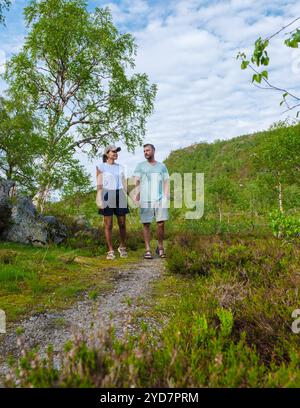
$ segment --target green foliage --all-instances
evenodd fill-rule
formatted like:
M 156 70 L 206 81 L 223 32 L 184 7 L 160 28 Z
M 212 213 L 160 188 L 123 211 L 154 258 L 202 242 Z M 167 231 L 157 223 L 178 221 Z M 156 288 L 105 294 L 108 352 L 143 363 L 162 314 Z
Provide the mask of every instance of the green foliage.
M 131 35 L 119 33 L 113 24 L 109 10 L 97 8 L 91 14 L 87 10 L 87 3 L 81 0 L 32 0 L 24 10 L 25 20 L 29 30 L 22 50 L 7 62 L 5 77 L 9 85 L 9 95 L 22 95 L 23 100 L 34 112 L 39 124 L 39 133 L 44 141 L 44 148 L 41 164 L 37 166 L 39 190 L 36 199 L 42 208 L 50 191 L 62 188 L 65 183 L 63 176 L 71 181 L 71 186 L 83 180 L 84 175 L 74 157 L 75 149 L 80 149 L 89 155 L 94 157 L 102 147 L 110 142 L 122 140 L 130 151 L 143 140 L 145 133 L 146 119 L 152 112 L 156 89 L 155 85 L 150 85 L 146 74 L 133 74 L 136 46 Z M 80 174 L 79 181 L 75 176 L 77 170 Z M 71 188 L 66 187 L 68 195 Z
M 299 203 L 298 198 L 300 191 L 299 179 L 300 125 L 280 122 L 273 125 L 269 130 L 222 141 L 218 140 L 212 143 L 199 143 L 185 149 L 173 151 L 165 161 L 170 173 L 177 172 L 182 175 L 187 172 L 197 172 L 205 174 L 205 202 L 204 217 L 199 221 L 194 221 L 192 228 L 202 233 L 211 232 L 237 231 L 248 223 L 250 231 L 258 225 L 267 224 L 269 211 L 279 208 L 279 193 L 285 211 L 299 212 Z M 185 209 L 173 213 L 177 223 L 181 223 L 181 216 Z M 281 193 L 279 190 L 280 182 Z
M 217 315 L 220 321 L 221 325 L 221 335 L 222 335 L 225 337 L 231 336 L 230 335 L 232 331 L 234 320 L 231 311 L 227 310 L 223 308 L 221 308 L 217 311 Z
M 215 177 L 217 178 L 212 179 L 208 186 L 206 190 L 212 198 L 215 205 L 218 210 L 219 214 L 219 220 L 221 224 L 222 218 L 222 213 L 224 205 L 227 204 L 228 206 L 236 202 L 237 193 L 237 189 L 235 185 L 226 175 L 222 174 Z
M 300 218 L 294 216 L 283 214 L 278 211 L 274 211 L 269 214 L 270 220 L 270 226 L 273 233 L 277 238 L 285 238 L 287 239 L 300 238 Z
M 238 52 L 237 59 L 241 59 L 241 69 L 244 70 L 248 68 L 251 62 L 258 67 L 263 66 L 269 66 L 269 58 L 268 54 L 266 50 L 269 44 L 269 40 L 264 40 L 260 37 L 255 41 L 254 50 L 250 60 L 248 60 L 246 54 L 242 52 Z M 264 70 L 260 72 L 255 72 L 252 77 L 252 82 L 262 83 L 261 82 L 263 78 L 268 79 L 268 70 Z
M 300 259 L 298 246 L 292 243 L 284 245 L 277 239 L 266 236 L 250 236 L 240 237 L 227 235 L 222 238 L 214 237 L 200 237 L 195 234 L 194 239 L 186 238 L 187 233 L 181 233 L 175 240 L 177 260 L 181 255 L 185 260 L 185 250 L 189 247 L 198 253 L 198 267 L 206 270 L 206 274 L 195 274 L 192 269 L 187 269 L 187 263 L 181 271 L 172 269 L 173 261 L 173 252 L 168 254 L 167 265 L 168 269 L 178 279 L 172 285 L 176 291 L 174 302 L 178 301 L 178 295 L 190 297 L 191 301 L 186 307 L 186 312 L 195 308 L 208 314 L 216 312 L 220 322 L 223 321 L 223 327 L 228 327 L 228 334 L 231 328 L 231 337 L 237 339 L 245 332 L 248 344 L 256 347 L 260 360 L 270 366 L 272 360 L 286 364 L 290 359 L 290 354 L 299 350 L 297 337 L 291 332 L 291 314 L 299 302 L 297 291 L 299 280 L 298 272 Z M 219 307 L 231 312 L 223 316 L 224 312 L 219 312 Z M 174 241 L 169 244 L 174 248 Z M 167 290 L 172 293 L 172 288 Z
M 36 248 L 25 245 L 9 243 L 0 243 L 0 308 L 6 311 L 9 321 L 13 321 L 22 316 L 47 310 L 56 310 L 63 307 L 68 307 L 84 292 L 88 292 L 101 294 L 109 289 L 113 273 L 110 263 L 102 255 L 106 250 L 103 237 L 99 241 L 91 239 L 88 246 L 85 239 L 83 245 L 79 246 L 80 236 L 73 242 L 73 247 L 49 245 L 45 248 Z M 130 251 L 127 259 L 117 258 L 114 262 L 114 266 L 121 268 L 132 262 L 136 262 L 142 254 Z M 98 235 L 104 236 L 104 232 Z
M 9 8 L 11 4 L 11 0 L 0 0 L 0 24 L 4 24 L 5 20 L 3 12 Z
M 258 66 L 262 65 L 267 66 L 269 63 L 269 58 L 266 49 L 269 44 L 269 40 L 263 40 L 260 36 L 255 42 L 255 46 L 253 54 L 251 58 L 251 62 L 256 64 Z
M 270 269 L 274 265 L 274 271 L 282 253 L 281 243 L 274 240 L 268 240 L 267 245 L 263 245 L 263 238 L 256 239 L 248 235 L 242 237 L 237 235 L 224 234 L 224 236 L 210 236 L 200 235 L 195 231 L 187 231 L 183 232 L 178 232 L 168 245 L 173 249 L 168 253 L 167 264 L 168 270 L 173 273 L 178 273 L 186 275 L 203 275 L 207 276 L 211 274 L 215 271 L 231 271 L 231 273 L 238 272 L 242 269 L 245 274 L 248 270 L 252 272 L 253 268 Z
M 252 82 L 255 82 L 259 84 L 263 81 L 267 89 L 272 89 L 278 91 L 283 92 L 280 105 L 286 104 L 287 110 L 291 110 L 297 108 L 299 99 L 294 93 L 284 89 L 280 86 L 275 86 L 268 81 L 269 77 L 268 70 L 264 69 L 259 71 L 260 67 L 264 67 L 269 65 L 270 59 L 267 50 L 271 40 L 299 20 L 300 16 L 290 23 L 265 39 L 259 37 L 255 42 L 253 52 L 250 58 L 250 60 L 244 52 L 239 51 L 237 55 L 237 59 L 241 60 L 241 69 L 244 70 L 250 68 L 254 73 L 252 77 Z M 298 27 L 285 34 L 289 37 L 284 40 L 284 44 L 288 47 L 293 48 L 298 48 L 300 40 L 300 30 Z M 298 117 L 300 112 L 298 111 L 296 116 Z M 288 97 L 291 102 L 286 101 Z
M 284 43 L 289 47 L 294 48 L 298 48 L 298 47 L 300 40 L 300 29 L 296 29 L 296 31 L 292 33 L 291 37 L 285 40 Z
M 179 323 L 170 324 L 164 331 L 160 340 L 161 344 L 158 348 L 155 340 L 151 337 L 151 342 L 146 338 L 147 332 L 136 338 L 129 337 L 120 341 L 115 338 L 113 328 L 105 332 L 98 333 L 97 341 L 100 348 L 89 347 L 84 337 L 78 337 L 74 342 L 67 345 L 60 372 L 53 364 L 53 351 L 49 349 L 46 358 L 41 359 L 36 352 L 29 352 L 22 358 L 16 371 L 16 375 L 19 386 L 26 387 L 165 387 L 175 386 L 180 387 L 208 386 L 217 387 L 253 386 L 264 377 L 265 367 L 259 365 L 257 354 L 246 344 L 244 336 L 235 344 L 230 338 L 227 322 L 222 317 L 230 316 L 230 312 L 223 310 L 220 328 L 216 327 L 212 319 L 208 319 L 205 315 L 196 312 L 192 313 L 192 319 L 186 315 L 182 316 Z M 14 386 L 13 375 L 6 385 Z
M 270 132 L 267 137 L 262 138 L 261 142 L 255 151 L 255 153 L 253 164 L 259 175 L 262 175 L 269 184 L 278 191 L 279 210 L 283 211 L 284 203 L 284 187 L 288 184 L 299 183 L 300 142 L 299 134 L 300 132 L 300 125 L 298 124 L 291 126 L 287 123 L 283 122 L 279 122 L 271 127 Z
M 158 292 L 152 302 L 158 307 L 164 322 L 167 315 L 169 323 L 163 325 L 160 332 L 150 330 L 144 324 L 140 334 L 132 336 L 127 333 L 123 339 L 117 339 L 112 326 L 92 335 L 93 342 L 83 336 L 77 336 L 74 341 L 67 344 L 58 369 L 54 366 L 54 355 L 50 349 L 45 359 L 36 352 L 25 353 L 18 364 L 14 364 L 6 385 L 26 387 L 228 387 L 275 387 L 300 386 L 298 339 L 287 326 L 286 321 L 296 297 L 288 288 L 296 283 L 299 258 L 295 257 L 299 251 L 296 247 L 285 247 L 275 260 L 278 241 L 257 238 L 250 249 L 253 237 L 244 244 L 223 242 L 230 253 L 229 257 L 233 262 L 224 269 L 220 268 L 208 276 L 188 279 L 166 277 L 156 285 L 161 289 L 161 298 Z M 247 270 L 248 276 L 237 273 L 236 268 L 243 266 L 249 257 L 254 258 L 261 249 L 261 256 L 269 245 L 271 248 L 264 258 L 272 261 L 270 267 L 265 269 L 266 264 L 257 262 L 252 271 Z M 276 265 L 280 258 L 281 266 Z M 282 296 L 278 296 L 279 289 Z
M 28 192 L 34 191 L 37 179 L 36 176 L 34 162 L 42 155 L 43 149 L 43 145 L 42 140 L 34 129 L 35 125 L 33 114 L 19 97 L 12 99 L 5 99 L 1 96 L 0 101 L 0 175 L 7 179 L 12 179 L 19 184 L 20 190 L 24 190 Z

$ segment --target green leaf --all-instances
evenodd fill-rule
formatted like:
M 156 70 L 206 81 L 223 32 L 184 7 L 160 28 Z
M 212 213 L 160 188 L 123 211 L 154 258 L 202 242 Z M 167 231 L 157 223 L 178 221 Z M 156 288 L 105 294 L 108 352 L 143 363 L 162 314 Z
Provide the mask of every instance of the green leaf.
M 247 68 L 250 62 L 248 61 L 243 61 L 241 64 L 241 69 L 243 69 L 243 70 Z
M 287 39 L 286 41 L 285 39 L 285 45 L 291 48 L 298 48 L 298 41 L 294 40 Z
M 252 78 L 252 82 L 255 82 L 253 81 L 260 83 L 261 83 L 262 75 L 263 74 L 254 74 Z
M 265 70 L 261 72 L 262 77 L 263 77 L 267 79 L 268 79 L 268 72 Z

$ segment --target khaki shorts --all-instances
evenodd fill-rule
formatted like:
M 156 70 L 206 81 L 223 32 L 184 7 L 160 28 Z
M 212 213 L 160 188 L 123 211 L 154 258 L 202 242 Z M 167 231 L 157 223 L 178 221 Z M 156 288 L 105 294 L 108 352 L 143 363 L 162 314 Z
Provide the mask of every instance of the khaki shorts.
M 140 208 L 140 219 L 142 224 L 147 223 L 151 223 L 154 218 L 156 222 L 167 221 L 169 218 L 169 213 L 168 208 L 163 207 L 159 202 L 157 205 L 151 206 L 151 203 L 149 203 L 149 207 L 148 207 L 144 204 L 145 205 L 142 204 Z

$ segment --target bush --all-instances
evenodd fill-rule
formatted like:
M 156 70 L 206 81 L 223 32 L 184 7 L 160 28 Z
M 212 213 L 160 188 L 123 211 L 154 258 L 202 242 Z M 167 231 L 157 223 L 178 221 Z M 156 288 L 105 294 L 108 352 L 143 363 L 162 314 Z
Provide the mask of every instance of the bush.
M 237 341 L 244 331 L 247 335 L 247 342 L 256 346 L 260 359 L 268 365 L 274 356 L 282 362 L 287 362 L 291 350 L 297 349 L 297 337 L 290 330 L 292 311 L 299 306 L 297 291 L 300 281 L 299 275 L 300 261 L 299 247 L 292 243 L 285 244 L 272 237 L 249 237 L 239 238 L 235 236 L 219 237 L 214 236 L 204 237 L 181 232 L 171 243 L 172 250 L 167 259 L 167 267 L 170 273 L 190 279 L 189 292 L 192 287 L 195 292 L 192 296 L 196 297 L 198 306 L 189 305 L 209 312 L 219 307 L 230 308 L 234 313 L 234 322 L 232 335 Z
M 88 339 L 81 334 L 76 336 L 74 341 L 66 344 L 64 354 L 59 363 L 60 369 L 54 362 L 54 355 L 50 346 L 46 357 L 41 357 L 37 351 L 25 352 L 18 364 L 14 365 L 6 381 L 6 386 L 11 387 L 127 387 L 229 387 L 300 386 L 300 354 L 292 353 L 288 364 L 279 364 L 274 361 L 269 367 L 261 361 L 254 345 L 247 344 L 245 331 L 236 342 L 231 336 L 234 325 L 234 316 L 230 310 L 220 308 L 210 317 L 194 310 L 187 313 L 181 307 L 172 321 L 157 338 L 146 331 L 135 337 L 127 335 L 123 340 L 116 339 L 113 328 L 103 329 Z
M 285 238 L 287 239 L 300 238 L 300 217 L 285 215 L 278 211 L 275 211 L 269 214 L 269 223 L 272 230 L 274 236 L 278 238 Z

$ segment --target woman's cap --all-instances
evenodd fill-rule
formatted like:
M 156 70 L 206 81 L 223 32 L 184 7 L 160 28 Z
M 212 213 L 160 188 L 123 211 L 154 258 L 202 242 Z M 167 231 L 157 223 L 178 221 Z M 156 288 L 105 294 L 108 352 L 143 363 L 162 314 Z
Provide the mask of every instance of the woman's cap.
M 121 147 L 117 147 L 114 145 L 110 145 L 106 146 L 104 150 L 104 154 L 108 154 L 109 151 L 117 151 L 117 152 L 121 151 Z

